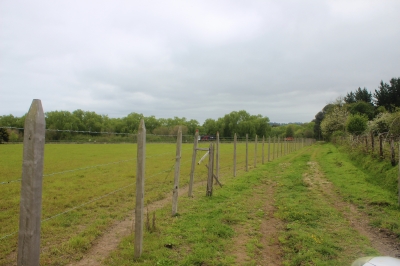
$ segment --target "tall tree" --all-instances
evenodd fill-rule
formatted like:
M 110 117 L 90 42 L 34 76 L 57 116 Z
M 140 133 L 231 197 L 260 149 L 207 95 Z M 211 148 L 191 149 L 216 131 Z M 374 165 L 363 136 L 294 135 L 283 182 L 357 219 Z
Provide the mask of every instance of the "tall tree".
M 396 109 L 396 107 L 400 107 L 400 78 L 392 78 L 390 81 L 390 85 L 381 81 L 379 88 L 374 92 L 375 104 L 378 106 L 383 106 L 387 110 L 390 112 L 394 112 Z
M 372 94 L 369 92 L 368 92 L 366 88 L 362 89 L 359 87 L 356 91 L 354 95 L 355 95 L 355 100 L 358 101 L 363 101 L 367 103 L 372 103 Z
M 290 126 L 287 126 L 286 131 L 286 136 L 287 138 L 292 137 L 294 137 L 294 129 L 292 125 L 288 125 Z

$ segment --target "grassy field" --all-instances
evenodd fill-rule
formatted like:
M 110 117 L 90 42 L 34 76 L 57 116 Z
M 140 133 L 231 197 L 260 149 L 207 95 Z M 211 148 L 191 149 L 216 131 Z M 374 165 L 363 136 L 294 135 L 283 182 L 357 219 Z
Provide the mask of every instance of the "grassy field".
M 212 198 L 201 197 L 196 199 L 182 198 L 179 216 L 171 217 L 169 213 L 170 205 L 157 212 L 157 230 L 146 231 L 143 256 L 137 260 L 133 258 L 133 234 L 122 241 L 119 247 L 106 261 L 105 265 L 288 265 L 349 265 L 358 257 L 380 255 L 370 240 L 353 226 L 351 221 L 354 217 L 348 217 L 346 208 L 355 204 L 359 211 L 371 218 L 370 227 L 380 226 L 399 236 L 400 212 L 395 195 L 386 189 L 373 185 L 368 181 L 370 177 L 351 162 L 346 154 L 340 152 L 331 144 L 310 146 L 284 157 L 279 158 L 237 178 L 227 179 L 223 188 L 217 188 Z M 278 237 L 274 238 L 262 232 L 262 223 L 273 222 L 263 206 L 273 203 L 275 210 L 271 216 L 280 221 L 282 227 L 276 227 Z M 264 251 L 275 242 L 279 245 L 280 263 L 270 263 L 262 257 Z M 329 194 L 326 184 L 333 185 Z M 376 204 L 377 200 L 386 204 Z M 319 163 L 320 169 L 315 168 Z
M 106 265 L 319 265 L 350 265 L 357 257 L 383 254 L 354 223 L 359 218 L 351 216 L 356 214 L 368 222 L 363 229 L 380 231 L 400 237 L 400 210 L 397 204 L 397 190 L 393 189 L 397 178 L 397 167 L 392 167 L 373 158 L 360 158 L 353 154 L 348 154 L 331 144 L 319 144 L 308 146 L 284 156 L 276 150 L 272 162 L 267 162 L 267 149 L 265 149 L 265 164 L 261 164 L 261 143 L 257 150 L 257 167 L 254 168 L 255 147 L 253 143 L 249 145 L 249 172 L 245 173 L 245 143 L 238 144 L 238 175 L 234 179 L 232 175 L 233 143 L 220 144 L 220 177 L 223 187 L 216 186 L 212 197 L 205 197 L 205 186 L 195 187 L 195 198 L 180 197 L 178 216 L 171 217 L 171 203 L 156 211 L 156 229 L 145 230 L 143 256 L 139 259 L 133 259 L 133 234 L 121 240 L 120 245 L 102 263 Z M 75 262 L 84 257 L 95 241 L 117 221 L 131 215 L 134 208 L 136 144 L 48 144 L 45 151 L 45 164 L 43 184 L 43 208 L 41 250 L 41 265 L 64 265 Z M 1 266 L 15 264 L 17 241 L 19 201 L 22 149 L 22 145 L 1 145 L 0 188 L 2 193 L 0 227 Z M 147 144 L 145 199 L 147 204 L 160 200 L 172 192 L 175 144 Z M 181 187 L 188 183 L 192 150 L 192 144 L 184 144 L 182 148 Z M 196 165 L 196 182 L 206 180 L 206 166 Z M 273 246 L 274 263 L 269 263 L 269 251 Z M 274 229 L 272 233 L 266 230 L 266 225 Z M 368 165 L 363 165 L 362 160 L 368 160 Z M 209 143 L 202 143 L 201 147 L 207 147 Z M 204 153 L 200 152 L 197 161 Z
M 45 149 L 43 188 L 43 199 L 41 249 L 41 265 L 64 265 L 82 257 L 95 239 L 99 236 L 114 222 L 132 214 L 134 206 L 136 163 L 136 144 L 46 144 Z M 9 265 L 15 262 L 17 244 L 21 169 L 22 169 L 22 144 L 0 145 L 0 191 L 2 199 L 0 203 L 0 265 Z M 146 159 L 145 203 L 149 203 L 164 198 L 167 193 L 171 193 L 173 182 L 173 169 L 175 162 L 175 144 L 158 144 L 147 143 Z M 233 152 L 233 143 L 220 144 L 220 169 L 221 183 L 232 176 Z M 181 173 L 180 186 L 188 185 L 193 145 L 185 143 L 182 147 Z M 237 171 L 243 171 L 245 164 L 245 143 L 239 143 L 237 147 Z M 195 182 L 206 180 L 206 168 L 204 162 L 196 167 Z M 254 143 L 249 143 L 249 169 L 254 168 L 255 148 Z M 259 141 L 257 152 L 257 164 L 261 166 L 262 154 L 261 144 Z M 201 143 L 200 147 L 208 147 L 208 143 Z M 265 145 L 265 160 L 267 160 L 267 145 Z M 197 162 L 204 153 L 199 151 Z

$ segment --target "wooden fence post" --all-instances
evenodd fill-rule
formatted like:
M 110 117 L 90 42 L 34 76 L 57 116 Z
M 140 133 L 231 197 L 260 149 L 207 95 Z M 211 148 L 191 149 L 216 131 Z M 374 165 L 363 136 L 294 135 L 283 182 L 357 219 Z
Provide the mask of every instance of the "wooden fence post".
M 276 149 L 277 147 L 276 151 L 277 153 L 276 154 L 276 158 L 279 158 L 279 152 L 280 142 L 280 138 L 278 135 L 277 140 L 277 145 Z
M 234 146 L 233 161 L 233 176 L 236 177 L 236 157 L 237 141 L 237 135 L 235 132 L 234 137 Z
M 275 146 L 276 138 L 274 135 L 273 142 L 273 148 L 272 155 L 272 159 L 275 159 Z
M 369 137 L 365 136 L 365 143 L 366 149 L 366 153 L 368 153 L 368 138 Z
M 379 143 L 380 147 L 379 148 L 379 152 L 380 158 L 383 158 L 383 142 L 382 144 L 383 139 L 382 135 L 379 135 Z
M 248 172 L 248 134 L 246 134 L 246 172 Z
M 287 142 L 283 137 L 282 148 L 282 156 L 286 155 L 286 148 Z
M 216 165 L 216 176 L 219 181 L 219 132 L 217 132 L 216 141 L 216 163 L 215 161 Z
M 255 148 L 254 163 L 254 168 L 258 167 L 257 166 L 257 134 L 255 137 Z
M 268 142 L 268 154 L 267 159 L 268 157 L 268 163 L 270 160 L 270 148 L 271 138 L 269 135 Z
M 392 166 L 395 166 L 396 162 L 395 157 L 394 139 L 393 134 L 390 138 L 390 142 L 391 158 L 391 162 Z
M 23 156 L 21 186 L 20 213 L 17 262 L 17 266 L 30 265 L 39 266 L 40 252 L 41 213 L 42 207 L 42 189 L 43 167 L 44 155 L 45 133 L 45 120 L 42 105 L 40 99 L 34 99 L 26 116 L 24 128 Z
M 190 176 L 189 184 L 188 195 L 190 197 L 192 197 L 193 186 L 194 178 L 195 167 L 196 163 L 197 150 L 198 142 L 199 132 L 197 129 L 194 137 L 194 141 L 192 157 L 192 162 Z
M 178 206 L 178 193 L 179 185 L 180 165 L 181 155 L 182 135 L 182 131 L 181 126 L 179 126 L 177 138 L 176 153 L 175 169 L 174 174 L 174 185 L 173 189 L 172 206 L 172 216 L 174 216 L 177 214 Z
M 265 138 L 263 135 L 262 142 L 262 164 L 264 164 L 264 157 L 265 143 Z
M 374 135 L 372 131 L 371 130 L 370 136 L 371 134 L 371 152 L 373 156 L 374 153 Z
M 143 239 L 143 233 L 144 201 L 144 195 L 145 173 L 145 167 L 146 145 L 146 131 L 145 124 L 143 119 L 141 119 L 138 131 L 137 138 L 137 159 L 136 182 L 136 195 L 135 218 L 135 229 L 134 252 L 134 257 L 138 258 L 142 255 Z
M 213 188 L 213 178 L 214 172 L 213 174 L 214 154 L 214 145 L 211 143 L 209 147 L 209 156 L 208 171 L 207 188 L 206 192 L 206 196 L 212 196 Z

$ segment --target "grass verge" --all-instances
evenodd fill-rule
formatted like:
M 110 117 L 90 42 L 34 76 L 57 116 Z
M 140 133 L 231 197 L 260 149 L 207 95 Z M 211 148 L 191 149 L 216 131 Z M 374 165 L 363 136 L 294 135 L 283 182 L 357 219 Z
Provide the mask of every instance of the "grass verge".
M 355 159 L 354 155 L 350 155 L 338 149 L 331 144 L 320 145 L 318 156 L 318 161 L 323 169 L 327 178 L 336 186 L 341 196 L 347 201 L 355 204 L 361 210 L 368 214 L 372 226 L 386 229 L 400 237 L 400 209 L 397 202 L 397 191 L 393 187 L 394 180 L 397 180 L 397 171 L 396 167 L 388 167 L 387 162 L 379 162 L 369 157 L 365 157 L 366 162 L 369 164 L 368 168 L 364 168 L 360 158 Z

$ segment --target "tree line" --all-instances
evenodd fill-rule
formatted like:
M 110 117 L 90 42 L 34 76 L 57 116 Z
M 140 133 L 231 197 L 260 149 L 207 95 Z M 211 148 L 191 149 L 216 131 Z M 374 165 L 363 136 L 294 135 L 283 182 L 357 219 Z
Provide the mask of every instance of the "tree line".
M 324 139 L 328 140 L 334 136 L 343 136 L 347 134 L 360 135 L 373 132 L 372 133 L 376 135 L 385 133 L 400 136 L 400 78 L 392 78 L 388 84 L 381 81 L 379 87 L 372 92 L 368 91 L 365 87 L 362 90 L 360 87 L 354 91 L 348 92 L 344 97 L 340 97 L 334 102 L 327 105 L 319 112 L 315 115 L 314 124 L 314 134 L 317 139 Z
M 260 114 L 256 115 L 252 115 L 245 110 L 233 111 L 217 119 L 207 118 L 202 125 L 196 120 L 183 117 L 165 118 L 157 118 L 154 116 L 144 116 L 143 114 L 133 112 L 122 118 L 111 118 L 106 115 L 101 115 L 91 111 L 84 111 L 79 109 L 72 112 L 66 111 L 51 111 L 45 113 L 46 127 L 46 141 L 74 140 L 83 141 L 90 139 L 103 141 L 112 140 L 116 141 L 128 139 L 130 134 L 136 134 L 137 132 L 140 120 L 143 118 L 145 122 L 147 133 L 154 135 L 153 139 L 157 137 L 171 135 L 176 135 L 179 126 L 181 126 L 183 134 L 193 136 L 198 129 L 200 135 L 210 135 L 215 136 L 218 131 L 221 139 L 233 139 L 235 132 L 239 138 L 243 138 L 248 134 L 249 138 L 254 138 L 256 135 L 268 137 L 313 137 L 312 129 L 315 123 L 279 125 L 281 124 L 271 123 L 269 118 Z M 0 127 L 11 127 L 20 129 L 0 129 L 0 135 L 3 141 L 21 141 L 22 139 L 25 116 L 18 117 L 11 115 L 6 115 L 0 116 Z

